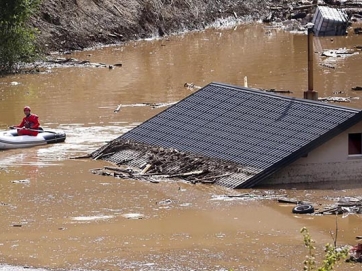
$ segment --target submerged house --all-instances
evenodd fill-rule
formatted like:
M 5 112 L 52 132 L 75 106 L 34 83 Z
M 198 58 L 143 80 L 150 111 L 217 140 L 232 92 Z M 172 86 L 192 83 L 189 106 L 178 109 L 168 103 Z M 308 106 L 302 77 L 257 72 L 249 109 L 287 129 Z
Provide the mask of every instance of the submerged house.
M 318 6 L 312 20 L 313 27 L 313 31 L 316 36 L 339 36 L 346 35 L 347 28 L 349 19 L 348 15 L 346 11 L 342 9 L 333 8 L 326 6 Z
M 217 180 L 216 184 L 232 188 L 248 188 L 258 185 L 266 185 L 323 182 L 360 182 L 362 178 L 362 111 L 355 109 L 309 100 L 289 97 L 253 89 L 217 83 L 211 83 L 117 138 L 164 148 L 173 148 L 183 152 L 196 154 L 240 165 L 241 170 Z M 127 151 L 108 155 L 107 160 L 115 162 L 127 158 Z M 101 149 L 92 155 L 98 155 Z

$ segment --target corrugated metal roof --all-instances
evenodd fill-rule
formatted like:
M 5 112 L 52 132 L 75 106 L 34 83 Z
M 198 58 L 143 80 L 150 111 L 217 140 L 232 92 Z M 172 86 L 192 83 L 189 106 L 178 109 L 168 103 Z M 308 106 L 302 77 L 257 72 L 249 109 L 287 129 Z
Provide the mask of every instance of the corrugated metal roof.
M 362 119 L 362 111 L 354 109 L 322 103 L 315 101 L 287 97 L 252 89 L 216 83 L 211 83 L 121 136 L 120 138 L 132 140 L 140 143 L 167 148 L 171 147 L 180 151 L 189 152 L 213 158 L 234 162 L 242 165 L 245 170 L 230 177 L 219 180 L 218 184 L 232 188 L 243 188 L 252 187 L 274 172 L 292 162 Z

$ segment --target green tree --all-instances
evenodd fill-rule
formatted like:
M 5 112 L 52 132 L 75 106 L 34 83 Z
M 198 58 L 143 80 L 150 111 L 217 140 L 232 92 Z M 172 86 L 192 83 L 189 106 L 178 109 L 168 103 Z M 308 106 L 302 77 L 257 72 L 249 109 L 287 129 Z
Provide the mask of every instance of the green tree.
M 0 73 L 8 72 L 14 69 L 17 63 L 33 61 L 36 54 L 36 30 L 28 25 L 29 18 L 36 11 L 40 4 L 41 0 L 0 0 Z

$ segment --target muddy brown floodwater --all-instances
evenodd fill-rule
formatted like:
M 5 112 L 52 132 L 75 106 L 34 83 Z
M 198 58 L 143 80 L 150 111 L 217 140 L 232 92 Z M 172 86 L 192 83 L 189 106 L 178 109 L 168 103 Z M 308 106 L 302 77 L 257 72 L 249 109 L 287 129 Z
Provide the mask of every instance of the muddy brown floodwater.
M 229 29 L 190 33 L 166 39 L 132 42 L 123 46 L 102 48 L 74 53 L 68 57 L 109 64 L 122 63 L 122 67 L 109 68 L 72 67 L 50 69 L 42 74 L 6 76 L 0 79 L 0 129 L 21 121 L 23 105 L 30 105 L 35 113 L 39 115 L 43 127 L 64 130 L 67 134 L 66 143 L 18 150 L 0 151 L 0 265 L 0 270 L 18 270 L 36 268 L 70 270 L 302 270 L 304 257 L 307 253 L 300 230 L 304 226 L 308 228 L 316 243 L 318 257 L 322 256 L 325 243 L 333 241 L 331 234 L 338 224 L 338 245 L 354 245 L 356 236 L 362 234 L 362 215 L 333 216 L 292 215 L 292 205 L 277 203 L 276 198 L 281 195 L 321 204 L 334 202 L 343 197 L 362 196 L 362 189 L 341 186 L 327 189 L 228 190 L 222 187 L 170 181 L 157 183 L 118 179 L 90 174 L 90 170 L 104 166 L 105 161 L 73 160 L 69 158 L 89 153 L 161 111 L 166 107 L 151 107 L 150 103 L 175 103 L 194 91 L 183 87 L 186 82 L 201 86 L 213 81 L 243 86 L 246 75 L 250 87 L 293 91 L 292 96 L 303 97 L 303 91 L 307 90 L 307 36 L 264 27 L 260 25 L 246 25 Z M 350 88 L 362 85 L 361 69 L 362 57 L 354 46 L 362 45 L 362 38 L 351 34 L 345 37 L 315 38 L 314 88 L 321 97 L 333 96 L 352 97 L 351 101 L 342 105 L 357 108 L 362 108 L 361 93 Z M 344 48 L 353 49 L 355 53 L 333 58 L 321 57 L 322 50 Z M 361 265 L 343 263 L 339 270 L 360 270 Z M 242 193 L 250 193 L 243 197 L 229 197 Z M 113 112 L 122 103 L 120 113 Z

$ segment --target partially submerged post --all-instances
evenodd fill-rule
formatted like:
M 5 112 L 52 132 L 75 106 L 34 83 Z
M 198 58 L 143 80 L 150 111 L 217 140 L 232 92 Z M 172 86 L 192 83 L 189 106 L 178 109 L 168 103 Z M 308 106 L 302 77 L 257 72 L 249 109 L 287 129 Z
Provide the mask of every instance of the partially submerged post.
M 318 93 L 313 90 L 313 36 L 324 36 L 345 35 L 348 23 L 348 17 L 347 13 L 343 10 L 339 9 L 331 8 L 327 6 L 318 6 L 314 15 L 311 23 L 307 24 L 308 30 L 308 90 L 304 92 L 304 99 L 318 100 Z
M 313 56 L 314 58 L 313 51 L 313 27 L 308 27 L 308 90 L 306 91 L 304 91 L 304 98 L 307 99 L 314 100 L 318 100 L 318 92 L 314 91 L 313 86 Z

